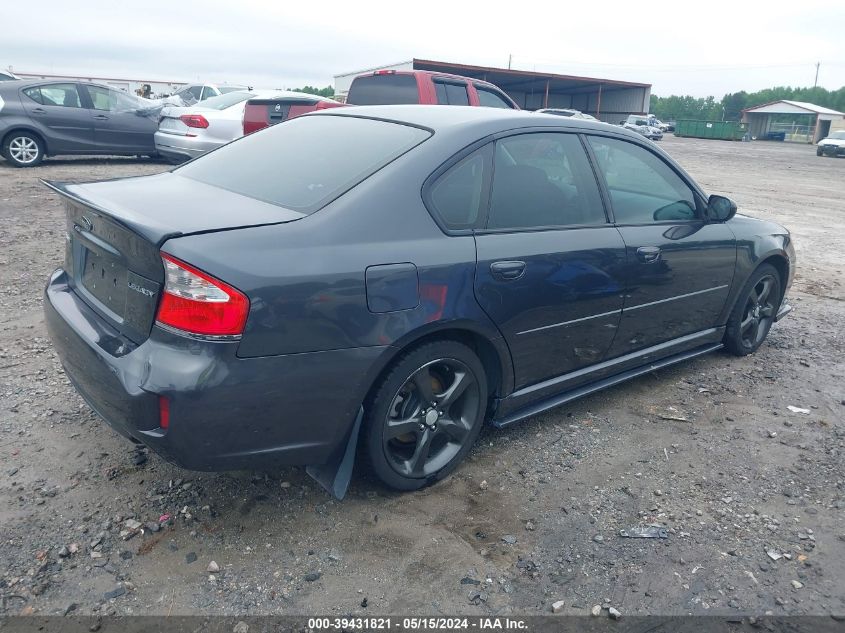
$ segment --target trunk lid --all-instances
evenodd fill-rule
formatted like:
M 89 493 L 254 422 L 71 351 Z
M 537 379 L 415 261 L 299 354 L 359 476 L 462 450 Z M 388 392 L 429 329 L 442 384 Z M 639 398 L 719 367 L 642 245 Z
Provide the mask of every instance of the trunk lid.
M 76 184 L 41 181 L 66 199 L 66 244 L 65 265 L 74 291 L 120 333 L 136 343 L 146 340 L 153 325 L 164 274 L 159 247 L 168 239 L 195 233 L 216 231 L 287 222 L 304 216 L 300 213 L 168 173 L 152 176 L 122 179 L 86 184 Z

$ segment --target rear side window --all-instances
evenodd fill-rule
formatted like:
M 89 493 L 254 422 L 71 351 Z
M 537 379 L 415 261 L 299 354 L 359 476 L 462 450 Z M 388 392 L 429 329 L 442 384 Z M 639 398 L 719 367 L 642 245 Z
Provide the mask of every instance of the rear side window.
M 485 171 L 488 165 L 489 147 L 478 150 L 464 158 L 439 177 L 429 191 L 429 199 L 433 210 L 447 228 L 454 230 L 476 228 L 479 219 L 485 186 Z
M 43 104 L 43 102 L 40 91 L 40 88 L 36 87 L 31 88 L 23 89 L 23 93 L 28 97 L 39 104 Z
M 81 103 L 80 98 L 75 84 L 69 83 L 67 84 L 51 84 L 25 90 L 24 93 L 30 98 L 43 105 L 52 106 L 81 108 Z
M 312 213 L 364 180 L 393 160 L 429 138 L 431 132 L 407 125 L 348 116 L 319 115 L 296 118 L 270 128 L 263 133 L 246 136 L 177 169 L 173 173 L 236 193 L 307 214 Z
M 581 142 L 576 135 L 560 133 L 536 133 L 512 136 L 497 141 L 494 156 L 494 167 L 488 229 L 526 229 L 544 227 L 604 224 L 606 220 L 598 186 Z
M 498 108 L 513 109 L 513 106 L 497 93 L 489 89 L 476 85 L 476 89 L 481 106 Z
M 438 104 L 445 105 L 469 105 L 469 99 L 466 84 L 460 83 L 455 83 L 440 81 L 434 81 Z
M 352 82 L 346 103 L 357 105 L 410 104 L 419 104 L 419 94 L 415 75 L 392 73 L 357 77 Z

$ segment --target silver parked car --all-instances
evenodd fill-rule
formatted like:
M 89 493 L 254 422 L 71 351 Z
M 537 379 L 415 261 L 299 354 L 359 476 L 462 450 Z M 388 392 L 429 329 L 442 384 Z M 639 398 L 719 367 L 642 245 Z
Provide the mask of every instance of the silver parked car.
M 154 135 L 156 149 L 158 153 L 173 162 L 180 162 L 192 159 L 244 135 L 244 112 L 247 101 L 256 98 L 267 99 L 285 97 L 316 97 L 302 93 L 274 90 L 252 91 L 242 90 L 211 98 L 191 106 L 169 106 L 162 108 L 158 131 Z
M 157 127 L 156 118 L 149 113 L 149 101 L 106 86 L 83 82 L 38 80 L 0 81 L 0 150 L 9 163 L 18 167 L 29 167 L 37 165 L 47 156 L 80 154 L 133 155 L 156 155 L 153 135 Z

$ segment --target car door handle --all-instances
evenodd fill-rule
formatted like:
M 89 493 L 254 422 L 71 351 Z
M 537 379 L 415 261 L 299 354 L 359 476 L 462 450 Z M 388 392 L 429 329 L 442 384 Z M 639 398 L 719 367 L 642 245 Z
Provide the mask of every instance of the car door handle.
M 637 249 L 637 256 L 640 261 L 646 263 L 650 263 L 654 262 L 658 260 L 661 252 L 659 247 L 641 247 Z
M 523 276 L 527 264 L 523 261 L 497 261 L 490 265 L 491 274 L 499 279 L 507 281 L 516 280 Z
M 100 115 L 95 115 L 94 118 L 98 120 L 107 120 L 110 118 L 106 115 L 98 114 Z
M 34 114 L 46 114 L 46 110 L 42 108 L 34 108 L 30 111 Z

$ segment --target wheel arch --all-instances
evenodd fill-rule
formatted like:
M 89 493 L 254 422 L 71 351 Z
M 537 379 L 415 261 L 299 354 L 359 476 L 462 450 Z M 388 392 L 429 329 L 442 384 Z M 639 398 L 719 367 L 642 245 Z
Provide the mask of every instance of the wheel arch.
M 502 338 L 473 322 L 448 322 L 434 324 L 407 334 L 393 343 L 369 379 L 366 394 L 363 400 L 365 404 L 398 357 L 409 350 L 428 342 L 439 340 L 453 340 L 465 344 L 476 353 L 485 369 L 489 385 L 489 399 L 505 396 L 513 390 L 513 368 L 509 349 Z
M 732 293 L 725 305 L 719 321 L 719 325 L 725 325 L 736 304 L 745 285 L 752 275 L 764 264 L 771 264 L 779 274 L 781 283 L 779 303 L 782 301 L 788 289 L 790 277 L 792 271 L 789 258 L 785 250 L 777 249 L 768 252 L 760 256 L 752 263 L 741 270 L 737 269 L 737 273 L 741 273 L 741 278 L 737 279 L 733 285 Z
M 0 147 L 5 147 L 6 144 L 11 136 L 19 132 L 27 132 L 37 137 L 42 144 L 44 149 L 44 156 L 50 156 L 49 145 L 43 133 L 31 126 L 23 124 L 19 124 L 14 126 L 5 133 L 4 134 L 0 143 Z

